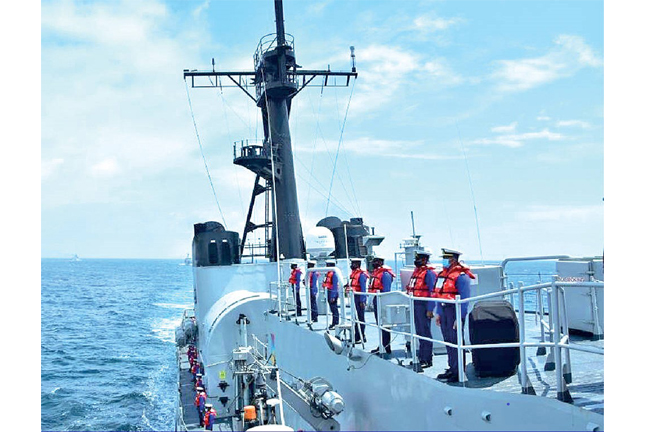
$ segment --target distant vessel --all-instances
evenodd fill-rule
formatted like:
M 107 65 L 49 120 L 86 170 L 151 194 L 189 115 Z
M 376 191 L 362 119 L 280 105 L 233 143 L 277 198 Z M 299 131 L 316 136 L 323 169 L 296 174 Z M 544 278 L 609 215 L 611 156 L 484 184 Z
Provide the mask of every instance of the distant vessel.
M 330 314 L 323 289 L 318 286 L 318 320 L 312 320 L 308 286 L 301 290 L 303 314 L 297 314 L 293 291 L 287 282 L 294 262 L 307 275 L 307 258 L 317 262 L 310 272 L 334 272 L 345 283 L 350 256 L 362 258 L 366 270 L 375 255 L 373 248 L 384 240 L 360 216 L 344 221 L 332 215 L 322 219 L 304 238 L 299 211 L 289 125 L 292 99 L 316 77 L 324 77 L 318 87 L 328 87 L 336 76 L 346 85 L 357 76 L 353 47 L 351 71 L 306 70 L 297 64 L 292 36 L 285 34 L 282 1 L 274 0 L 276 33 L 262 37 L 254 56 L 254 71 L 227 72 L 184 70 L 184 77 L 194 87 L 238 86 L 262 111 L 265 138 L 261 146 L 242 142 L 234 152 L 234 163 L 255 173 L 252 197 L 242 236 L 214 221 L 195 224 L 192 246 L 194 308 L 186 311 L 176 332 L 179 389 L 175 429 L 179 431 L 202 431 L 194 402 L 195 392 L 187 348 L 195 345 L 208 401 L 217 410 L 217 431 L 434 431 L 602 431 L 604 427 L 604 325 L 603 306 L 604 274 L 602 257 L 545 256 L 508 259 L 497 265 L 471 266 L 474 274 L 470 299 L 444 300 L 460 313 L 461 303 L 468 303 L 472 312 L 480 302 L 491 298 L 518 310 L 513 324 L 517 341 L 479 344 L 468 339 L 468 327 L 457 327 L 459 366 L 465 354 L 467 369 L 458 368 L 459 383 L 447 384 L 435 379 L 447 364 L 445 343 L 438 328 L 433 324 L 434 366 L 424 370 L 416 357 L 420 338 L 416 333 L 412 314 L 415 298 L 402 291 L 413 272 L 413 256 L 421 247 L 419 234 L 405 239 L 395 257 L 397 277 L 390 292 L 367 295 L 377 297 L 379 326 L 368 306 L 363 317 L 356 317 L 352 299 L 356 292 L 339 293 L 340 323 L 329 330 Z M 506 270 L 507 264 L 530 260 L 553 260 L 559 277 L 548 283 L 515 287 Z M 519 355 L 516 366 L 508 374 L 496 377 L 482 376 L 477 365 L 480 352 L 502 350 Z M 266 221 L 257 225 L 250 220 L 257 195 L 264 195 Z M 261 227 L 266 232 L 263 244 L 247 245 L 246 235 Z M 365 322 L 367 342 L 355 343 L 351 330 Z M 382 330 L 391 332 L 393 351 L 388 354 L 379 342 Z M 568 335 L 578 324 L 587 337 Z M 336 259 L 336 267 L 323 267 L 325 259 Z M 530 299 L 532 308 L 524 306 L 524 294 Z
M 186 266 L 190 266 L 192 265 L 192 261 L 190 256 L 189 253 L 188 253 L 186 257 L 182 263 L 179 263 L 179 265 Z
M 69 260 L 75 262 L 81 261 L 81 260 L 77 254 L 73 254 L 75 255 Z

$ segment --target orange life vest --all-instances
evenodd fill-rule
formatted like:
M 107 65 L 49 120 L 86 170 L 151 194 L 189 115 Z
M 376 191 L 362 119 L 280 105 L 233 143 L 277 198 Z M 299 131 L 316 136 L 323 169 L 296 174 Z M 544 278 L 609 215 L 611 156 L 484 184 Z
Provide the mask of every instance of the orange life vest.
M 213 408 L 212 408 L 208 411 L 206 411 L 204 418 L 204 425 L 207 427 L 213 426 L 211 425 L 214 424 L 210 422 L 210 415 L 212 415 L 216 418 L 217 417 L 217 413 L 215 409 Z
M 456 287 L 456 281 L 460 275 L 467 274 L 472 279 L 477 278 L 471 273 L 470 269 L 460 264 L 456 264 L 450 269 L 444 268 L 437 277 L 444 280 L 441 285 L 438 281 L 437 283 L 432 297 L 453 300 L 459 293 Z
M 195 398 L 195 406 L 199 407 L 200 405 L 200 398 L 202 397 L 204 398 L 204 402 L 205 404 L 205 399 L 207 396 L 207 394 L 203 391 L 199 393 L 198 393 Z
M 366 275 L 367 278 L 369 275 L 367 272 L 360 269 L 354 269 L 350 275 L 350 286 L 354 292 L 361 292 L 361 285 L 359 280 L 361 275 Z
M 326 288 L 328 290 L 333 290 L 332 288 L 333 284 L 332 280 L 334 275 L 334 271 L 328 271 L 324 279 L 322 284 L 324 288 Z
M 419 297 L 430 297 L 430 293 L 425 283 L 425 277 L 428 270 L 431 270 L 436 276 L 435 271 L 433 266 L 429 264 L 423 266 L 417 267 L 414 271 L 406 288 L 407 293 Z
M 297 275 L 300 271 L 300 270 L 297 266 L 294 270 L 293 268 L 289 279 L 289 283 L 294 284 L 298 283 L 297 279 Z
M 395 279 L 395 275 L 390 267 L 381 265 L 382 266 L 373 270 L 370 280 L 368 291 L 372 293 L 380 292 L 384 290 L 382 279 L 384 272 L 388 272 Z

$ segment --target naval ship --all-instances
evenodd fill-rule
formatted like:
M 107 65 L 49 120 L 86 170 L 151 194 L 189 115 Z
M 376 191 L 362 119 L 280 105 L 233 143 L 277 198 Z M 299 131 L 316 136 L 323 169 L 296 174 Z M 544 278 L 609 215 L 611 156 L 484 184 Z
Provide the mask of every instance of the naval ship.
M 186 311 L 176 332 L 178 371 L 176 431 L 205 430 L 195 403 L 197 373 L 217 417 L 210 429 L 222 431 L 602 431 L 604 427 L 604 257 L 551 256 L 510 258 L 496 265 L 472 266 L 471 298 L 450 300 L 459 315 L 463 303 L 469 304 L 470 315 L 487 302 L 498 301 L 516 311 L 513 340 L 471 341 L 468 325 L 457 327 L 458 383 L 447 383 L 437 378 L 447 365 L 446 342 L 432 320 L 433 366 L 423 369 L 416 357 L 421 338 L 414 330 L 414 297 L 403 291 L 413 272 L 413 258 L 425 247 L 415 231 L 401 243 L 394 256 L 395 279 L 389 292 L 366 295 L 377 297 L 377 321 L 369 298 L 363 317 L 357 317 L 354 305 L 355 292 L 345 293 L 350 257 L 362 259 L 363 268 L 370 270 L 375 248 L 384 238 L 360 216 L 345 221 L 333 215 L 323 219 L 304 236 L 300 217 L 289 121 L 293 98 L 320 76 L 320 87 L 347 86 L 358 77 L 352 46 L 350 71 L 308 70 L 298 65 L 292 36 L 285 32 L 282 0 L 274 0 L 276 32 L 262 38 L 254 54 L 252 71 L 184 70 L 184 80 L 193 88 L 229 85 L 240 88 L 262 112 L 265 138 L 261 144 L 235 143 L 233 163 L 255 174 L 248 213 L 241 234 L 213 221 L 194 224 L 192 252 L 194 307 Z M 507 271 L 514 262 L 553 261 L 555 274 L 552 281 L 525 286 Z M 335 272 L 339 280 L 340 323 L 333 327 L 322 281 L 327 271 Z M 495 353 L 494 361 L 515 354 L 515 368 L 506 374 L 490 375 L 478 369 L 478 354 Z M 318 272 L 318 320 L 312 320 L 308 272 Z M 303 270 L 299 300 L 288 281 L 292 264 Z M 258 224 L 251 221 L 255 205 L 264 206 L 266 222 Z M 379 343 L 382 331 L 390 331 L 392 349 L 390 353 Z M 265 231 L 263 243 L 245 242 L 256 229 Z M 364 322 L 366 341 L 355 340 L 353 329 Z M 336 267 L 325 267 L 325 260 L 335 260 Z

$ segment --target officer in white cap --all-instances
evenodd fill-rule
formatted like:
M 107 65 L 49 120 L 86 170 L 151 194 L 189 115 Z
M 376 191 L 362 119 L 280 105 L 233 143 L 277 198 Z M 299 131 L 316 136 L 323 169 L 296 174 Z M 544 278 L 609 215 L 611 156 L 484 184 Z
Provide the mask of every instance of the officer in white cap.
M 470 279 L 476 279 L 470 270 L 459 262 L 459 257 L 462 253 L 458 251 L 446 248 L 442 248 L 443 269 L 438 276 L 438 280 L 432 297 L 444 300 L 454 300 L 458 294 L 462 300 L 470 297 Z M 455 303 L 437 303 L 435 314 L 435 323 L 440 326 L 444 341 L 453 344 L 457 344 L 457 321 Z M 449 383 L 459 382 L 457 349 L 446 345 L 449 368 L 443 373 L 436 377 Z M 467 312 L 467 303 L 462 303 L 461 308 L 461 334 Z

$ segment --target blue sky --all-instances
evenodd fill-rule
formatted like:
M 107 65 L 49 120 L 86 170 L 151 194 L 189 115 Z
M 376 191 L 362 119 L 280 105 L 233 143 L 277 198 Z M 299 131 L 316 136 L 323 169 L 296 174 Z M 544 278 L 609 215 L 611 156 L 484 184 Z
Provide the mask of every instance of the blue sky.
M 349 46 L 354 44 L 359 77 L 353 88 L 306 89 L 294 101 L 291 124 L 301 212 L 305 233 L 324 216 L 334 160 L 348 101 L 350 105 L 343 132 L 329 213 L 344 219 L 359 215 L 386 238 L 378 251 L 390 255 L 411 231 L 410 211 L 414 211 L 416 231 L 433 252 L 444 246 L 462 250 L 468 260 L 499 259 L 510 256 L 558 254 L 593 255 L 604 252 L 604 4 L 598 1 L 285 1 L 285 29 L 294 36 L 298 64 L 310 69 L 350 70 Z M 212 57 L 220 70 L 252 70 L 252 56 L 261 36 L 274 32 L 273 1 L 44 1 L 41 5 L 41 256 L 46 257 L 95 257 L 182 258 L 190 251 L 193 223 L 221 219 L 203 164 L 188 104 L 182 69 L 211 69 Z M 251 101 L 237 88 L 189 90 L 208 166 L 228 229 L 242 231 L 253 180 L 251 173 L 232 164 L 232 143 L 237 140 L 262 138 L 260 117 Z M 258 223 L 263 219 L 260 207 L 256 213 Z

